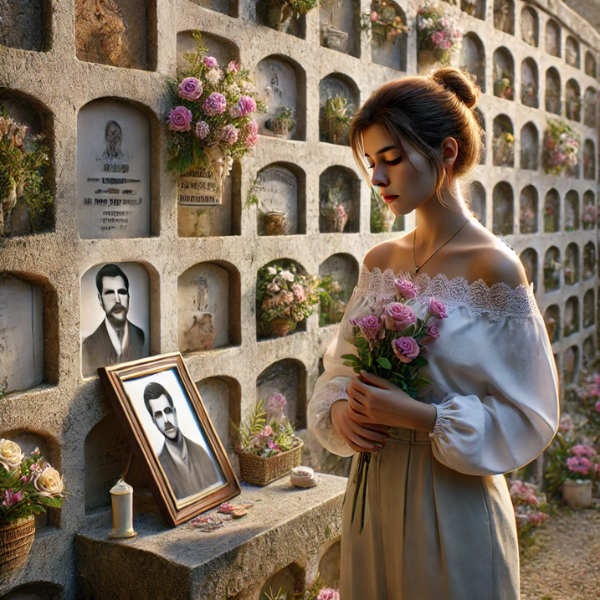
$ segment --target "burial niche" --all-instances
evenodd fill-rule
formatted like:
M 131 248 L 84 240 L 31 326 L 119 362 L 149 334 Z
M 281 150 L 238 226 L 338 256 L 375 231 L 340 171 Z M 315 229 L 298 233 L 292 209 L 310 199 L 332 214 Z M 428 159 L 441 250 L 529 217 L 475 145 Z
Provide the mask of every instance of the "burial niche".
M 499 30 L 508 34 L 514 35 L 514 20 L 515 6 L 513 0 L 494 0 L 494 27 Z
M 506 182 L 500 182 L 494 187 L 493 196 L 493 233 L 496 235 L 509 235 L 513 233 L 513 191 L 511 185 Z
M 527 58 L 522 62 L 521 69 L 521 102 L 527 106 L 534 108 L 538 108 L 539 104 L 538 100 L 539 82 L 538 68 L 536 62 L 531 58 Z
M 573 231 L 579 229 L 580 225 L 579 220 L 579 196 L 576 190 L 570 190 L 565 197 L 565 231 Z
M 533 122 L 526 123 L 521 130 L 521 140 L 520 163 L 521 169 L 532 170 L 537 170 L 539 165 L 539 136 L 538 131 Z
M 570 243 L 567 247 L 564 273 L 566 285 L 575 285 L 579 280 L 579 246 L 575 243 Z
M 233 266 L 227 263 L 216 263 L 204 262 L 196 265 L 186 270 L 178 279 L 178 340 L 179 350 L 183 353 L 211 350 L 240 343 L 239 302 L 231 301 L 239 296 L 239 274 Z
M 532 185 L 528 185 L 521 191 L 520 198 L 520 233 L 523 234 L 538 233 L 538 193 L 536 188 Z
M 486 6 L 486 0 L 461 0 L 461 10 L 472 16 L 481 20 L 485 20 Z
M 563 266 L 561 261 L 560 250 L 555 246 L 551 246 L 546 252 L 544 263 L 544 287 L 546 293 L 552 291 L 558 290 L 561 284 L 560 273 Z
M 586 243 L 583 250 L 583 279 L 589 279 L 595 275 L 596 261 L 596 250 L 594 242 L 590 241 L 591 242 Z
M 304 591 L 304 582 L 306 577 L 305 568 L 297 563 L 292 563 L 278 571 L 268 579 L 262 587 L 258 598 L 296 598 L 302 595 Z M 277 593 L 280 589 L 281 593 Z
M 565 385 L 569 385 L 575 383 L 579 367 L 579 348 L 576 346 L 571 346 L 566 350 L 564 360 L 565 364 L 564 377 L 564 381 Z
M 494 83 L 494 96 L 509 100 L 514 100 L 514 60 L 511 54 L 507 48 L 501 47 L 496 50 L 493 55 Z
M 585 294 L 583 300 L 583 328 L 589 327 L 594 324 L 595 320 L 595 305 L 594 290 L 590 288 Z
M 565 323 L 563 335 L 566 337 L 574 333 L 579 331 L 579 300 L 577 296 L 572 296 L 566 301 L 565 308 L 565 318 L 564 316 Z
M 338 539 L 329 545 L 323 553 L 319 561 L 318 573 L 325 583 L 325 586 L 334 589 L 339 589 L 340 577 L 341 551 L 341 540 Z
M 227 65 L 232 61 L 240 61 L 239 49 L 233 42 L 226 38 L 203 31 L 201 31 L 202 39 L 203 44 L 208 48 L 208 55 L 217 59 L 219 65 Z M 189 62 L 184 58 L 184 54 L 196 51 L 197 43 L 193 36 L 193 31 L 184 31 L 177 34 L 176 50 L 177 52 L 177 69 L 189 67 Z
M 597 93 L 595 89 L 589 86 L 586 90 L 584 97 L 584 123 L 587 127 L 594 128 L 596 127 L 596 115 L 598 99 Z
M 269 27 L 281 33 L 286 33 L 302 39 L 306 39 L 306 14 L 301 12 L 310 10 L 316 4 L 309 2 L 293 3 L 286 0 L 281 1 L 265 0 L 254 0 L 251 4 L 256 6 L 255 11 L 257 22 L 261 25 Z
M 477 219 L 486 227 L 486 193 L 485 188 L 481 182 L 475 180 L 471 187 L 471 195 L 469 203 L 469 207 Z
M 37 581 L 20 585 L 12 589 L 6 594 L 2 596 L 2 600 L 61 600 L 64 596 L 64 589 L 62 585 L 55 583 L 44 581 Z
M 88 103 L 79 112 L 77 122 L 77 208 L 79 236 L 83 239 L 107 239 L 145 237 L 150 236 L 151 185 L 151 129 L 149 119 L 133 106 L 123 101 L 104 99 Z
M 406 32 L 399 29 L 398 25 L 407 25 L 407 18 L 405 12 L 392 0 L 382 5 L 380 0 L 374 0 L 371 5 L 371 16 L 374 12 L 380 16 L 374 21 L 370 20 L 371 30 L 371 52 L 372 62 L 401 71 L 406 71 L 407 42 L 408 36 Z M 390 27 L 386 24 L 394 22 L 394 27 Z
M 543 319 L 551 343 L 557 342 L 560 338 L 561 327 L 560 320 L 560 310 L 558 305 L 555 304 L 550 306 L 545 310 Z
M 80 311 L 82 362 L 82 374 L 84 378 L 95 376 L 98 368 L 150 356 L 150 285 L 148 272 L 141 264 L 127 262 L 118 264 L 108 263 L 96 265 L 85 272 L 81 278 L 81 307 Z
M 583 171 L 584 179 L 591 180 L 595 180 L 595 154 L 594 143 L 591 139 L 586 139 L 584 144 L 583 155 Z
M 546 111 L 549 112 L 560 115 L 561 113 L 561 96 L 560 77 L 557 71 L 553 66 L 546 71 L 545 107 Z
M 319 266 L 319 275 L 322 279 L 320 287 L 324 289 L 320 302 L 319 326 L 324 326 L 341 322 L 346 306 L 358 281 L 359 269 L 357 261 L 350 254 L 333 254 Z
M 588 50 L 585 57 L 585 74 L 591 77 L 596 78 L 596 60 L 591 52 Z
M 481 88 L 482 92 L 485 92 L 485 50 L 481 39 L 474 32 L 469 32 L 463 35 L 460 56 L 460 69 L 469 73 L 474 76 L 474 80 Z
M 590 335 L 584 340 L 583 345 L 583 358 L 584 364 L 592 364 L 595 358 L 595 349 L 594 336 Z
M 472 111 L 477 121 L 481 128 L 481 150 L 479 164 L 485 164 L 486 158 L 486 127 L 485 116 L 480 109 L 477 107 Z
M 570 79 L 566 85 L 566 92 L 565 96 L 566 104 L 566 115 L 570 120 L 579 121 L 581 120 L 581 94 L 579 85 L 575 79 Z
M 538 47 L 539 31 L 539 22 L 537 14 L 534 9 L 526 5 L 521 12 L 521 33 L 523 41 L 532 46 Z
M 155 3 L 138 0 L 75 0 L 75 37 L 77 58 L 82 61 L 105 64 L 118 67 L 148 70 L 155 68 L 156 25 Z
M 580 68 L 580 58 L 579 45 L 577 41 L 572 36 L 568 36 L 565 43 L 565 60 L 567 64 L 571 66 L 576 68 Z
M 239 0 L 190 0 L 194 3 L 204 8 L 227 15 L 231 17 L 239 17 L 239 10 L 238 6 Z M 215 56 L 212 53 L 211 56 Z
M 545 44 L 545 48 L 547 53 L 553 56 L 560 57 L 561 48 L 560 45 L 560 29 L 558 24 L 553 20 L 551 19 L 547 21 L 546 27 Z
M 493 126 L 493 166 L 505 166 L 514 167 L 514 132 L 512 123 L 510 119 L 507 115 L 499 115 L 494 119 Z
M 341 74 L 330 74 L 322 79 L 319 85 L 320 100 L 319 105 L 319 141 L 349 146 L 350 142 L 348 136 L 350 123 L 360 102 L 358 88 L 353 80 Z
M 323 0 L 319 7 L 320 31 L 320 41 L 321 45 L 356 57 L 360 57 L 360 0 L 349 0 L 342 2 L 338 0 Z
M 521 253 L 520 258 L 523 264 L 527 277 L 528 283 L 533 283 L 534 287 L 534 293 L 537 289 L 538 263 L 538 256 L 536 251 L 532 248 L 527 248 Z
M 43 0 L 0 0 L 0 45 L 13 48 L 32 51 L 48 51 L 51 46 L 51 25 L 50 20 L 51 14 L 50 3 Z
M 306 369 L 301 361 L 289 358 L 275 362 L 261 372 L 256 381 L 256 400 L 264 399 L 268 408 L 270 404 L 269 400 L 275 393 L 284 395 L 286 403 L 283 407 L 283 413 L 292 423 L 296 429 L 306 429 Z
M 344 233 L 358 232 L 360 224 L 360 183 L 355 173 L 350 168 L 339 166 L 331 166 L 320 175 L 319 182 L 319 195 L 320 199 L 319 212 L 319 228 L 321 233 Z
M 590 230 L 595 228 L 598 214 L 598 212 L 595 207 L 595 200 L 594 191 L 588 190 L 584 193 L 583 200 L 583 204 L 584 206 L 582 218 L 583 226 L 584 230 Z
M 556 189 L 552 188 L 547 193 L 545 197 L 544 212 L 544 233 L 553 233 L 559 231 L 560 227 L 560 197 Z

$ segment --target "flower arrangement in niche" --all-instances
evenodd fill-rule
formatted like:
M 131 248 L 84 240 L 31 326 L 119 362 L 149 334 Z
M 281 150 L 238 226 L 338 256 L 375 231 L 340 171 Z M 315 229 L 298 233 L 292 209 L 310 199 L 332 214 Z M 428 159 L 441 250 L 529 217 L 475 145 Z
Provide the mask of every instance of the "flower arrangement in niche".
M 320 126 L 321 141 L 337 144 L 350 144 L 347 138 L 350 124 L 352 120 L 354 112 L 354 105 L 348 101 L 346 97 L 336 95 L 327 99 L 323 108 Z
M 371 6 L 371 12 L 363 14 L 361 20 L 361 29 L 370 29 L 372 36 L 379 45 L 389 42 L 394 42 L 399 35 L 408 31 L 409 27 L 402 22 L 402 17 L 396 13 L 395 2 L 383 0 L 375 0 Z
M 531 205 L 527 204 L 522 208 L 520 216 L 520 233 L 534 233 L 536 230 L 536 213 Z
M 321 202 L 320 209 L 320 215 L 322 223 L 322 232 L 342 233 L 345 227 L 348 219 L 348 215 L 343 203 L 343 192 L 340 186 L 334 185 L 327 190 L 325 202 Z
M 514 166 L 514 137 L 512 133 L 508 132 L 502 132 L 499 136 L 494 138 L 493 143 L 493 159 L 494 165 L 501 166 Z
M 576 167 L 578 163 L 578 157 L 580 145 L 580 140 L 578 135 L 570 126 L 560 119 L 550 119 L 547 124 L 547 128 L 544 133 L 544 137 L 542 158 L 544 170 L 548 174 L 561 175 L 565 169 Z
M 494 95 L 500 98 L 511 100 L 513 100 L 513 77 L 510 72 L 505 70 L 501 75 L 495 75 L 494 86 Z
M 29 214 L 30 229 L 34 232 L 48 225 L 49 210 L 54 198 L 44 184 L 44 173 L 49 165 L 48 147 L 42 145 L 43 135 L 31 136 L 29 127 L 19 123 L 8 117 L 6 113 L 0 111 L 0 236 L 10 236 L 12 232 L 12 212 L 20 198 L 24 198 Z
M 598 216 L 598 212 L 593 204 L 587 204 L 584 209 L 582 217 L 583 228 L 586 230 L 590 229 L 594 229 Z
M 461 47 L 462 33 L 457 20 L 451 17 L 447 10 L 429 0 L 423 6 L 418 8 L 416 20 L 418 54 L 429 52 L 434 54 L 435 59 L 444 65 L 449 64 L 452 54 Z
M 328 275 L 322 277 L 317 291 L 319 295 L 320 301 L 319 326 L 322 327 L 331 324 L 339 323 L 341 320 L 345 311 L 347 302 L 343 298 L 343 292 L 342 288 L 338 282 L 334 280 Z

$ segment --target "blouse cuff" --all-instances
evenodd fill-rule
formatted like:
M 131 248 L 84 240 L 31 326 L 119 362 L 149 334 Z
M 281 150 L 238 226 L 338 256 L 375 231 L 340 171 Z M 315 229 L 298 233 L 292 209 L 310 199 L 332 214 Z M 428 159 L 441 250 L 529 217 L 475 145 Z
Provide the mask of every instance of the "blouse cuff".
M 441 435 L 445 428 L 449 426 L 449 421 L 448 417 L 445 413 L 444 408 L 436 404 L 432 404 L 436 410 L 436 418 L 433 431 L 428 435 L 432 438 L 436 438 Z
M 338 432 L 333 425 L 331 418 L 331 408 L 336 401 L 341 400 L 348 400 L 348 395 L 345 390 L 341 390 L 337 395 L 333 395 L 332 397 L 327 399 L 326 404 L 326 420 L 325 422 L 327 429 L 332 430 L 336 433 Z

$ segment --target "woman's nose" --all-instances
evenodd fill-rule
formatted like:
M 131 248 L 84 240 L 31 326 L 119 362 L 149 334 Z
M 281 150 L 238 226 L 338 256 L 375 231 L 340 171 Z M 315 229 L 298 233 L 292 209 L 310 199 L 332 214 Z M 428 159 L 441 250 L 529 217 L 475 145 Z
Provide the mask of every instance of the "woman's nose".
M 375 186 L 382 186 L 387 187 L 389 184 L 389 179 L 388 179 L 384 169 L 385 165 L 378 165 L 376 169 L 374 169 L 371 182 Z

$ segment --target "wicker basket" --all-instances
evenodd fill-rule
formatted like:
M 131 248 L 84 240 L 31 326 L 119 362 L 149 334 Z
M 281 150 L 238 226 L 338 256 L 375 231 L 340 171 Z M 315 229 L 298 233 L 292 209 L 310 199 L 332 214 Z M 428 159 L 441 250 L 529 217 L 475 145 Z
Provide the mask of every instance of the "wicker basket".
M 20 519 L 15 523 L 0 529 L 0 577 L 7 572 L 22 566 L 26 561 L 34 539 L 35 529 L 35 519 L 33 515 L 28 518 Z
M 260 457 L 250 453 L 241 452 L 238 448 L 235 450 L 239 460 L 240 470 L 240 478 L 249 483 L 263 486 L 287 474 L 296 466 L 301 465 L 301 449 L 304 443 L 299 438 L 295 438 L 297 445 L 293 448 L 287 451 L 268 458 Z

